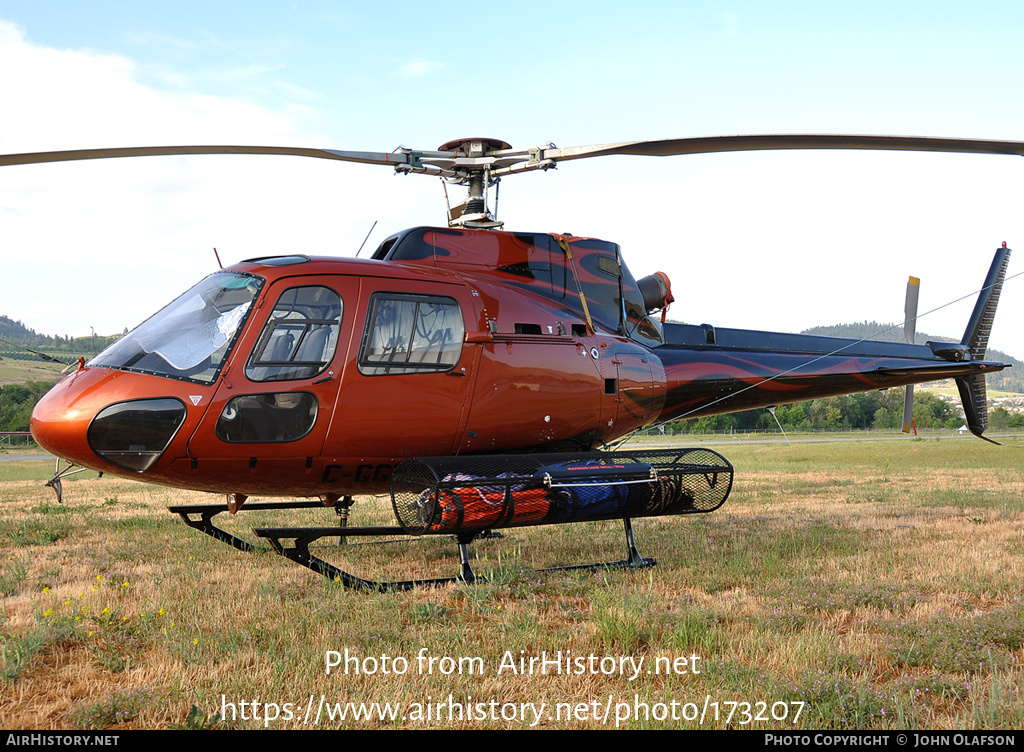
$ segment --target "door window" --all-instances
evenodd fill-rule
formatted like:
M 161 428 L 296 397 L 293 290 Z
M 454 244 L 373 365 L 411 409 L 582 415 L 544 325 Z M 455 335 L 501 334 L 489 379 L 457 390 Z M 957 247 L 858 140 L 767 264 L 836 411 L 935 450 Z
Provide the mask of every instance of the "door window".
M 358 362 L 359 372 L 367 376 L 446 371 L 452 369 L 460 359 L 464 334 L 463 319 L 457 302 L 452 298 L 384 293 L 378 293 L 371 297 L 370 312 Z
M 266 443 L 295 441 L 306 435 L 315 423 L 318 405 L 315 396 L 307 392 L 286 392 L 281 393 L 241 395 L 228 401 L 221 413 L 216 426 L 217 437 L 224 441 L 235 443 Z
M 306 286 L 286 289 L 278 299 L 246 367 L 246 375 L 251 381 L 265 382 L 313 378 L 325 370 L 333 358 L 339 335 L 342 312 L 341 297 L 332 289 L 320 286 Z

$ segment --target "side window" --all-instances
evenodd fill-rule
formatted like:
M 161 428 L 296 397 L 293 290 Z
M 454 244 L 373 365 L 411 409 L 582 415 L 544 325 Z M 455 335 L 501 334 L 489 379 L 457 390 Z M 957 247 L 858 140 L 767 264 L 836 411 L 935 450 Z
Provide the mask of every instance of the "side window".
M 464 325 L 460 309 L 456 301 L 450 298 L 386 293 L 378 293 L 371 296 L 370 311 L 358 361 L 359 372 L 367 376 L 447 371 L 459 362 L 464 336 Z
M 628 336 L 633 340 L 649 347 L 656 347 L 664 344 L 664 340 L 661 331 L 659 323 L 649 316 L 645 315 L 638 321 L 631 316 L 627 320 Z
M 324 371 L 333 358 L 338 341 L 342 311 L 342 302 L 339 294 L 330 288 L 319 286 L 287 288 L 279 297 L 245 369 L 246 376 L 253 381 L 264 382 L 305 379 L 315 376 Z

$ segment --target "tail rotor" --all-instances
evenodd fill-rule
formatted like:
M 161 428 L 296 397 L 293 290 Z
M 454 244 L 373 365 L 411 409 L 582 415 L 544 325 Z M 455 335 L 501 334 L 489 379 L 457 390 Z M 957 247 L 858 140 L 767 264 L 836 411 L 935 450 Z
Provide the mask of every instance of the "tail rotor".
M 904 331 L 905 337 L 908 344 L 915 344 L 917 311 L 920 281 L 918 277 L 910 276 L 908 282 L 905 302 Z M 917 435 L 916 427 L 913 422 L 913 395 L 914 385 L 907 385 L 904 406 L 902 431 L 909 434 L 913 430 L 914 435 Z

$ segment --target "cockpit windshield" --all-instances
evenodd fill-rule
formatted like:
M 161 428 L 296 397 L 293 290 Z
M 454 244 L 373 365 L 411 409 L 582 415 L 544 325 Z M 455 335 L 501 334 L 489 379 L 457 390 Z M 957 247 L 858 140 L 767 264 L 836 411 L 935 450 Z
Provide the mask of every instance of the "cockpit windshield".
M 253 275 L 230 272 L 218 272 L 206 278 L 163 309 L 102 352 L 88 364 L 94 367 L 106 367 L 153 374 L 208 384 L 214 381 L 263 283 L 263 279 Z

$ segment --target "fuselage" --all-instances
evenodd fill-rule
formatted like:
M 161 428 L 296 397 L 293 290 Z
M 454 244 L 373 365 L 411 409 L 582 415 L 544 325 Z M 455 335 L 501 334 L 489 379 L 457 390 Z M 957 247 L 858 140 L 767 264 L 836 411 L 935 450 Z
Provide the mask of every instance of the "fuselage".
M 1002 364 L 948 361 L 927 347 L 660 324 L 648 315 L 668 301 L 647 298 L 620 258 L 618 246 L 594 239 L 493 231 L 416 228 L 389 238 L 369 260 L 284 256 L 244 262 L 212 275 L 51 390 L 33 412 L 32 430 L 40 444 L 58 456 L 92 469 L 155 483 L 222 493 L 315 496 L 385 492 L 392 468 L 407 457 L 591 449 L 657 422 L 971 374 Z

